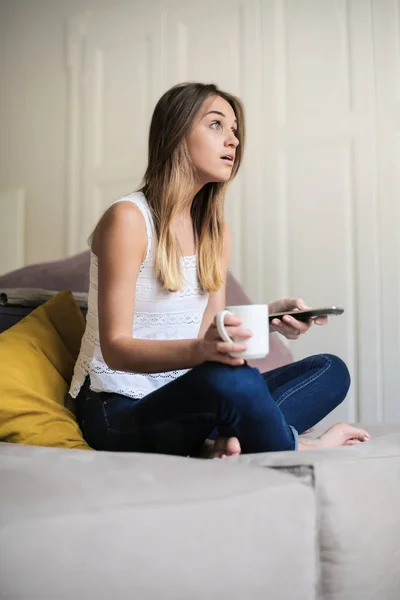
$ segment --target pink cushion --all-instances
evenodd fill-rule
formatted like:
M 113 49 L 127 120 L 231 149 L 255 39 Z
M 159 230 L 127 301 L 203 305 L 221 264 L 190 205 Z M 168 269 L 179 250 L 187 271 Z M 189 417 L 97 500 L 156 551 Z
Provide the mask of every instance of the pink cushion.
M 88 292 L 89 280 L 90 252 L 86 251 L 68 258 L 55 261 L 41 263 L 27 266 L 0 276 L 0 288 L 33 288 L 49 290 L 60 291 L 67 289 L 73 292 Z
M 32 265 L 13 271 L 0 277 L 0 288 L 39 288 L 49 290 L 59 291 L 67 289 L 74 292 L 87 292 L 89 283 L 89 273 L 90 255 L 89 250 L 65 259 Z M 291 363 L 293 359 L 292 355 L 279 338 L 279 334 L 270 334 L 270 354 L 264 359 L 248 362 L 263 372 Z M 227 305 L 250 304 L 250 300 L 232 274 L 228 272 L 227 287 Z

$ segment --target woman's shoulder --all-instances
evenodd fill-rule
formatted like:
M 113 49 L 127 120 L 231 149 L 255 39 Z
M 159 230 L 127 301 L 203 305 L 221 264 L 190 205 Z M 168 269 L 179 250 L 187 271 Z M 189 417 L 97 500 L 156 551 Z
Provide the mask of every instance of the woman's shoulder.
M 147 230 L 143 208 L 139 205 L 140 199 L 136 194 L 125 196 L 112 203 L 100 219 L 93 234 L 92 243 L 92 249 L 97 256 L 96 250 L 101 238 L 102 242 L 107 238 L 124 239 L 128 240 L 132 238 L 132 232 L 135 231 L 134 239 L 141 245 L 147 245 Z
M 115 200 L 111 203 L 110 208 L 111 208 L 120 204 L 126 204 L 126 203 L 137 206 L 141 207 L 146 206 L 147 208 L 147 201 L 142 191 L 135 191 L 120 197 Z
M 129 213 L 136 216 L 140 221 L 144 221 L 146 228 L 152 229 L 151 226 L 152 220 L 151 211 L 145 196 L 140 190 L 121 197 L 114 201 L 110 206 L 109 210 L 123 213 L 121 214 Z
M 143 204 L 142 206 L 142 198 L 136 193 L 128 196 L 124 196 L 113 202 L 100 220 L 99 224 L 103 222 L 103 226 L 108 227 L 112 226 L 121 227 L 124 229 L 133 225 L 145 227 Z

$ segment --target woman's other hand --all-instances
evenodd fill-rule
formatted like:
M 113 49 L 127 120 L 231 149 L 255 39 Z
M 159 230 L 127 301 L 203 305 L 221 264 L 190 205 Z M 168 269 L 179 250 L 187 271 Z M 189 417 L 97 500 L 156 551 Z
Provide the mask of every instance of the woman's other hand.
M 278 332 L 288 339 L 293 340 L 297 339 L 309 330 L 313 323 L 320 326 L 326 325 L 328 321 L 327 317 L 320 317 L 303 322 L 298 320 L 293 316 L 286 315 L 279 319 L 277 318 L 272 320 L 270 324 L 270 332 Z M 306 310 L 311 308 L 306 304 L 302 298 L 286 298 L 274 302 L 269 305 L 269 314 L 289 311 Z

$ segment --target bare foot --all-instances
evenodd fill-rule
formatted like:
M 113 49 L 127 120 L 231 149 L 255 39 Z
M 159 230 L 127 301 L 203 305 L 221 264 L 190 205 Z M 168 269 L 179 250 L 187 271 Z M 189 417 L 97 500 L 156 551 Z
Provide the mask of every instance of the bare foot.
M 225 458 L 229 456 L 233 456 L 241 454 L 241 449 L 239 441 L 236 437 L 217 437 L 215 441 L 213 449 L 210 454 L 210 458 Z
M 299 440 L 299 451 L 318 448 L 343 446 L 348 445 L 353 445 L 370 440 L 370 435 L 364 430 L 360 428 L 357 428 L 345 423 L 337 423 L 329 429 L 317 439 Z

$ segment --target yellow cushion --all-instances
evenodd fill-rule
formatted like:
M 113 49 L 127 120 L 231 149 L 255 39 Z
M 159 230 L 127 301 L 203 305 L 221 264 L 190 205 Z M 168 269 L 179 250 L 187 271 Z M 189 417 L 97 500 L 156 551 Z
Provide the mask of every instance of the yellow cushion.
M 32 312 L 18 323 L 0 335 L 0 441 L 46 446 L 86 449 L 91 449 L 84 439 L 74 415 L 64 405 L 64 399 L 68 391 L 86 322 L 72 294 L 67 291 L 59 293 Z

